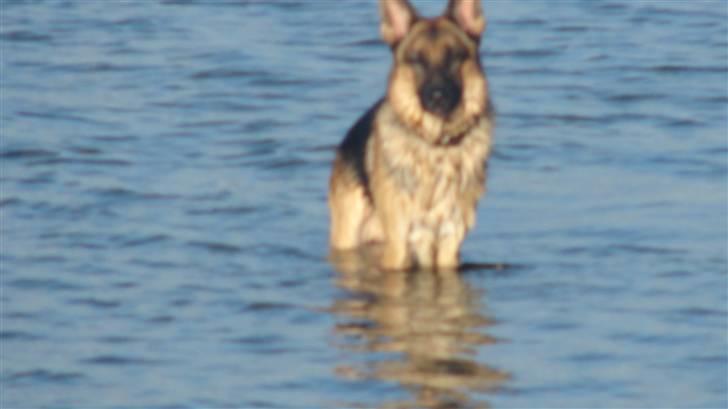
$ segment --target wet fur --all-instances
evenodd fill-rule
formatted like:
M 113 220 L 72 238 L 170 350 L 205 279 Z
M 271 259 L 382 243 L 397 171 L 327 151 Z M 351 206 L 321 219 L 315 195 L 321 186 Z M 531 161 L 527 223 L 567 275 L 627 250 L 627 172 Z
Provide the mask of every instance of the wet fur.
M 330 244 L 333 250 L 352 249 L 372 241 L 382 242 L 381 267 L 400 270 L 414 267 L 444 269 L 456 269 L 459 263 L 459 250 L 467 232 L 475 225 L 477 203 L 485 189 L 485 165 L 491 150 L 492 108 L 488 96 L 487 84 L 478 55 L 479 36 L 484 28 L 484 19 L 479 14 L 479 2 L 452 0 L 444 16 L 432 19 L 420 19 L 406 0 L 382 0 L 382 35 L 392 48 L 394 60 L 386 96 L 365 113 L 350 130 L 339 147 L 330 179 L 329 202 L 331 213 Z M 457 106 L 446 117 L 424 109 L 419 91 L 427 85 L 428 73 L 440 74 L 438 70 L 459 85 L 461 91 Z

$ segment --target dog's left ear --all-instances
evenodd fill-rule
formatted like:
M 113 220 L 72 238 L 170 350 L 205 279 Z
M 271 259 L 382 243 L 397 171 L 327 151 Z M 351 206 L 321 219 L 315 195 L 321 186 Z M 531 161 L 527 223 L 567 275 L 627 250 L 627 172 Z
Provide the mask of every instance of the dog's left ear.
M 475 39 L 479 40 L 486 26 L 486 20 L 483 14 L 480 0 L 449 0 L 445 15 L 453 20 L 469 35 Z
M 417 18 L 417 14 L 415 10 L 407 0 L 380 0 L 379 5 L 381 17 L 381 34 L 384 41 L 393 47 L 401 40 L 405 37 L 411 27 Z

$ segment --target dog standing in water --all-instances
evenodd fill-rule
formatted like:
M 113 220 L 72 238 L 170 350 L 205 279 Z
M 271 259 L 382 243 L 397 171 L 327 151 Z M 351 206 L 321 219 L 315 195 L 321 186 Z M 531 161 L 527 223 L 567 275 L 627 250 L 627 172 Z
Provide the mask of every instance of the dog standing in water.
M 333 251 L 353 249 L 367 242 L 383 241 L 381 264 L 383 269 L 406 270 L 415 267 L 427 269 L 450 270 L 458 268 L 460 248 L 466 234 L 475 224 L 477 202 L 485 191 L 486 163 L 492 146 L 493 111 L 479 55 L 480 39 L 486 25 L 479 0 L 450 0 L 443 15 L 435 18 L 421 18 L 407 0 L 380 0 L 381 36 L 391 48 L 394 63 L 391 71 L 386 95 L 362 116 L 349 131 L 337 151 L 330 180 L 329 203 L 331 214 L 330 244 Z

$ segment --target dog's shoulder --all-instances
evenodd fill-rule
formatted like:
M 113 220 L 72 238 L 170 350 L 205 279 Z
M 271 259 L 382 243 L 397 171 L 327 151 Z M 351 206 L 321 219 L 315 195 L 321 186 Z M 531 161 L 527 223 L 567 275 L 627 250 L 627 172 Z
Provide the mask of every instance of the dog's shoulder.
M 385 100 L 382 98 L 375 103 L 371 108 L 362 115 L 348 131 L 345 137 L 338 148 L 339 153 L 347 159 L 352 156 L 359 156 L 364 148 L 372 132 L 377 112 Z
M 343 162 L 348 166 L 352 167 L 361 183 L 366 186 L 368 181 L 365 165 L 365 159 L 366 145 L 372 134 L 377 113 L 384 102 L 384 97 L 375 103 L 371 108 L 362 115 L 348 131 L 345 137 L 338 148 L 338 154 Z

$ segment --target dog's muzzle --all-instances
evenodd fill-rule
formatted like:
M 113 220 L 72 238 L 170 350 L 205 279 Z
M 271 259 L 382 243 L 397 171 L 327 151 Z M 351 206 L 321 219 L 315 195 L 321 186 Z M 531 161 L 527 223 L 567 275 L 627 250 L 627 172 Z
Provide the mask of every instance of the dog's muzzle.
M 425 82 L 419 92 L 419 98 L 424 109 L 441 117 L 447 117 L 452 113 L 458 104 L 461 96 L 461 92 L 460 88 L 454 81 L 443 79 L 435 79 Z

